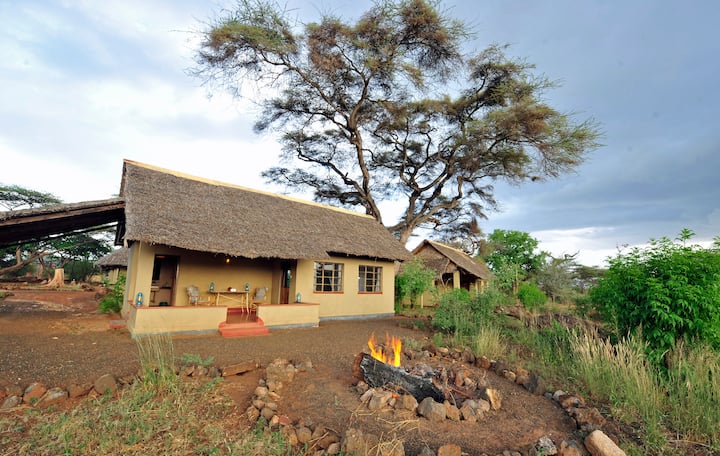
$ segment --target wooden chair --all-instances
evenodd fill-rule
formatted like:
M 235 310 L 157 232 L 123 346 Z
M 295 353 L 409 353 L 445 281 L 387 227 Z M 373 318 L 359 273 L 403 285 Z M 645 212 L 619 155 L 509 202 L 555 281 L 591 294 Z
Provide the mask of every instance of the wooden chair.
M 190 304 L 194 306 L 201 305 L 208 305 L 212 302 L 209 298 L 204 300 L 200 295 L 198 287 L 191 285 L 186 288 Z
M 255 289 L 251 303 L 250 308 L 255 310 L 259 304 L 265 304 L 267 301 L 267 295 L 268 287 L 259 287 Z

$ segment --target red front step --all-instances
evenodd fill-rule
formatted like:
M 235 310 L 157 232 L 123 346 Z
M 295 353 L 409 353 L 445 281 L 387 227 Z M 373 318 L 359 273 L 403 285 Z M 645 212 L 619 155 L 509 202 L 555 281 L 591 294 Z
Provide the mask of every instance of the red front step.
M 219 326 L 219 332 L 224 337 L 234 337 L 255 336 L 268 335 L 269 331 L 267 327 L 265 327 L 263 321 L 259 318 L 255 321 L 239 323 L 233 323 L 221 322 Z

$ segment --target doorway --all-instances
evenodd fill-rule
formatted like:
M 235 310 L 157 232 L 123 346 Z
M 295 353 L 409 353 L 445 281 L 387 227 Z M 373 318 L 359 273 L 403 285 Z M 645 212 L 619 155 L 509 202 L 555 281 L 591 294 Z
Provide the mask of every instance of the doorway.
M 288 262 L 283 262 L 281 265 L 281 269 L 282 273 L 281 276 L 280 297 L 279 304 L 288 304 L 289 302 L 290 291 L 292 282 L 292 263 Z
M 175 286 L 177 271 L 178 257 L 170 255 L 156 255 L 154 259 L 151 288 L 150 306 L 172 306 L 174 303 L 173 299 L 175 294 Z

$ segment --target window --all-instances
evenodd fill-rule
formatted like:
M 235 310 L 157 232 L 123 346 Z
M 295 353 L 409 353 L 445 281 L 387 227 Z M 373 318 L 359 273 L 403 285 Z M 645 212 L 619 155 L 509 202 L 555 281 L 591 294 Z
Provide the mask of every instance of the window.
M 359 265 L 358 287 L 358 291 L 362 293 L 380 293 L 382 290 L 381 286 L 382 280 L 382 268 L 375 266 L 369 266 Z
M 343 290 L 342 276 L 343 270 L 343 264 L 339 263 L 331 263 L 315 262 L 314 285 L 314 292 L 342 292 Z

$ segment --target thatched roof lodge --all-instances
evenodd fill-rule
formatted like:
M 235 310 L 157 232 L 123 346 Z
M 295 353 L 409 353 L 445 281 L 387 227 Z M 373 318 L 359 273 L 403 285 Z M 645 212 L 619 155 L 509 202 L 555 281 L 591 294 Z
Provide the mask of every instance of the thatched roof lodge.
M 464 252 L 436 241 L 425 240 L 412 251 L 413 256 L 422 259 L 425 266 L 436 271 L 436 286 L 446 288 L 461 288 L 475 291 L 479 291 L 486 287 L 490 281 L 495 277 L 482 260 L 474 259 Z
M 256 312 L 260 324 L 271 327 L 316 326 L 325 319 L 382 317 L 394 314 L 394 262 L 411 259 L 410 253 L 375 219 L 363 214 L 193 176 L 127 160 L 123 168 L 120 196 L 125 202 L 124 219 L 118 226 L 118 237 L 129 250 L 126 301 L 123 311 L 132 334 L 213 332 L 228 327 L 233 311 Z
M 314 259 L 328 258 L 333 255 L 342 255 L 393 260 L 410 259 L 410 253 L 373 217 L 346 210 L 188 175 L 125 160 L 120 195 L 126 200 L 124 242 L 138 241 L 243 258 Z

